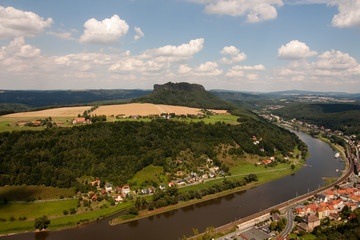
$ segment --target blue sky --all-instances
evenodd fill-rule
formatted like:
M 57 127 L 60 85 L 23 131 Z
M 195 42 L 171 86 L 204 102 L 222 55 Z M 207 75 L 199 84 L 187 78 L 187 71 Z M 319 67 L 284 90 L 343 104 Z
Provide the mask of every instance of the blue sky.
M 94 1 L 0 0 L 0 89 L 151 89 L 154 84 L 183 81 L 202 84 L 207 89 L 220 89 L 246 91 L 308 90 L 313 91 L 360 92 L 360 0 L 121 0 Z

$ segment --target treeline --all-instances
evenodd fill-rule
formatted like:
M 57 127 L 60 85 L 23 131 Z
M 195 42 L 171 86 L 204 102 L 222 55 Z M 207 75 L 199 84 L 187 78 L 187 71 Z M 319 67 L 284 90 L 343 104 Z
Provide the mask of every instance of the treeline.
M 221 123 L 212 124 L 196 123 L 188 123 L 166 120 L 154 120 L 150 122 L 126 122 L 98 123 L 70 128 L 53 128 L 40 131 L 17 131 L 0 133 L 0 185 L 26 184 L 62 187 L 76 186 L 76 178 L 86 175 L 100 178 L 118 184 L 124 184 L 137 172 L 151 164 L 164 167 L 165 172 L 169 171 L 171 167 L 170 162 L 176 160 L 181 152 L 188 151 L 194 156 L 194 161 L 204 155 L 216 160 L 218 152 L 218 146 L 225 145 L 234 146 L 236 154 L 251 153 L 266 156 L 272 156 L 275 150 L 281 151 L 286 156 L 297 144 L 300 149 L 307 147 L 293 133 L 267 123 L 250 118 L 242 119 L 240 124 L 236 125 Z M 264 139 L 255 147 L 251 138 L 255 135 Z
M 298 120 L 303 121 L 327 128 L 334 130 L 340 130 L 347 134 L 360 134 L 360 104 L 303 104 L 297 103 L 295 104 L 291 104 L 283 108 L 274 111 L 275 114 L 277 114 L 286 119 L 291 119 L 295 118 Z

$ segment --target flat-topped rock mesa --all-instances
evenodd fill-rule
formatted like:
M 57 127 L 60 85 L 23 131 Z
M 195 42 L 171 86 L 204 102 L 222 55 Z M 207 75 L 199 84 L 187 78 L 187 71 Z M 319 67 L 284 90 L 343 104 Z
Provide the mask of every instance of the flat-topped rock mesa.
M 169 82 L 165 84 L 155 84 L 154 86 L 153 93 L 159 92 L 164 90 L 167 91 L 200 91 L 204 92 L 205 90 L 205 89 L 202 85 L 198 84 L 192 84 L 184 82 L 176 83 Z

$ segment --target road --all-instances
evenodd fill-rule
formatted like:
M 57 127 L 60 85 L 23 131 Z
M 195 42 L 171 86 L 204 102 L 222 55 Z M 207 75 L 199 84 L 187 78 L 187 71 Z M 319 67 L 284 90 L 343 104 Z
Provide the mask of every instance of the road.
M 287 220 L 287 224 L 285 228 L 281 234 L 281 236 L 285 237 L 292 231 L 294 224 L 294 217 L 293 212 L 294 208 L 298 205 L 293 205 L 292 207 L 288 208 L 288 209 L 285 216 Z

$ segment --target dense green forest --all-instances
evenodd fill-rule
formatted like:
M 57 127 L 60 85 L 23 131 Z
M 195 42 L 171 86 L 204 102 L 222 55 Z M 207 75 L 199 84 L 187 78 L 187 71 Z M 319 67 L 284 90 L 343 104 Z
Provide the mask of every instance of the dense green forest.
M 13 184 L 28 184 L 64 187 L 74 186 L 77 178 L 85 175 L 99 177 L 117 184 L 124 184 L 138 171 L 151 164 L 164 167 L 166 172 L 170 167 L 169 162 L 177 158 L 181 152 L 186 151 L 191 153 L 194 158 L 199 158 L 204 155 L 216 159 L 218 146 L 223 145 L 234 146 L 234 154 L 251 153 L 263 156 L 272 156 L 275 149 L 286 155 L 297 145 L 302 149 L 306 149 L 302 142 L 293 134 L 283 129 L 252 118 L 243 117 L 239 119 L 240 124 L 232 125 L 219 122 L 215 124 L 193 123 L 185 123 L 177 121 L 163 120 L 154 120 L 150 122 L 126 122 L 98 123 L 70 128 L 53 128 L 42 131 L 17 131 L 0 133 L 0 185 Z M 251 139 L 253 135 L 263 138 L 259 145 L 254 145 Z
M 274 113 L 279 115 L 286 119 L 291 119 L 295 118 L 298 120 L 307 122 L 335 130 L 340 130 L 345 133 L 354 134 L 360 134 L 360 104 L 305 104 L 295 103 L 274 111 Z
M 197 84 L 181 83 L 172 83 L 170 82 L 163 85 L 155 85 L 154 90 L 151 94 L 140 97 L 132 100 L 134 102 L 146 103 L 163 104 L 182 106 L 194 107 L 199 108 L 222 109 L 229 109 L 234 106 L 227 101 L 223 100 L 209 92 L 204 89 L 203 86 Z

